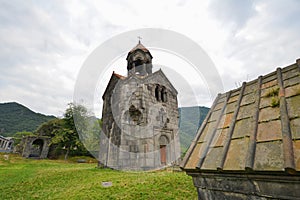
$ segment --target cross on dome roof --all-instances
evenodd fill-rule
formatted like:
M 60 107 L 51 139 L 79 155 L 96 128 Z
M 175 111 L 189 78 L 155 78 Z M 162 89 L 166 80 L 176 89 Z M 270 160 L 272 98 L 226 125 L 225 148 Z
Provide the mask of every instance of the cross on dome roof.
M 132 49 L 131 49 L 129 53 L 131 53 L 139 49 L 145 52 L 149 52 L 149 50 L 142 44 L 140 39 L 141 39 L 140 35 L 138 38 L 139 38 L 139 41 L 137 45 Z
M 138 36 L 139 42 L 140 45 L 141 41 L 142 37 Z

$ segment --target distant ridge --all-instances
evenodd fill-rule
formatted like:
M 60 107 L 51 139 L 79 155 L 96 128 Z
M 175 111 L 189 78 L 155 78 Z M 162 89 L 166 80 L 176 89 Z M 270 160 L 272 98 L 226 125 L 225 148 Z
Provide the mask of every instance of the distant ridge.
M 13 136 L 16 132 L 27 131 L 32 132 L 36 130 L 38 126 L 45 122 L 49 121 L 56 118 L 55 116 L 49 116 L 39 113 L 34 112 L 25 106 L 21 104 L 14 102 L 10 102 L 6 103 L 0 103 L 0 135 L 5 136 Z M 209 108 L 201 106 L 195 106 L 191 107 L 183 107 L 179 108 L 179 130 L 181 147 L 181 151 L 184 152 L 188 148 L 196 134 L 198 129 L 205 118 L 209 110 Z
M 12 136 L 17 132 L 23 131 L 27 131 L 31 132 L 37 129 L 38 126 L 43 123 L 46 122 L 55 118 L 55 116 L 49 116 L 39 113 L 37 113 L 31 110 L 23 105 L 20 104 L 15 102 L 10 102 L 6 103 L 0 103 L 0 135 L 7 136 Z
M 186 149 L 190 146 L 192 140 L 194 139 L 198 129 L 201 125 L 207 114 L 209 110 L 209 108 L 202 106 L 195 106 L 191 107 L 183 107 L 179 108 L 179 117 L 180 115 L 179 122 L 179 131 L 180 137 L 181 151 L 185 153 Z

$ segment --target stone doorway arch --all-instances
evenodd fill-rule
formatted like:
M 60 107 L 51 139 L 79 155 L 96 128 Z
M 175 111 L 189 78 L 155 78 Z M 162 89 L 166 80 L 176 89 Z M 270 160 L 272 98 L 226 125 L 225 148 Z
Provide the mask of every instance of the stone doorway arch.
M 160 157 L 161 165 L 166 165 L 167 163 L 167 145 L 169 144 L 169 140 L 167 136 L 163 135 L 161 135 L 159 139 L 160 153 Z
M 39 157 L 41 156 L 44 144 L 44 143 L 43 139 L 37 138 L 39 139 L 34 140 L 31 145 L 32 145 L 31 151 L 29 157 Z
M 27 158 L 31 157 L 34 158 L 38 158 L 42 159 L 47 158 L 48 152 L 49 150 L 50 138 L 45 136 L 28 136 L 24 138 L 23 139 L 22 143 L 24 144 L 24 150 L 23 148 L 22 156 Z

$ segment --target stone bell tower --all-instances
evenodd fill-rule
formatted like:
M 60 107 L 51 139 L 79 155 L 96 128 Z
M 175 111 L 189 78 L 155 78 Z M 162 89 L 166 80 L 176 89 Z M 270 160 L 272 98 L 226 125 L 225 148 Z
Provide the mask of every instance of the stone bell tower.
M 127 77 L 118 75 L 114 71 L 103 95 L 103 112 L 102 114 L 103 124 L 102 128 L 107 139 L 100 146 L 100 152 L 99 159 L 106 165 L 115 169 L 136 170 L 158 169 L 174 163 L 180 156 L 180 148 L 178 130 L 178 112 L 177 91 L 173 86 L 161 69 L 152 73 L 152 56 L 149 50 L 145 47 L 140 42 L 129 52 L 126 59 L 128 72 Z
M 127 60 L 127 64 L 128 76 L 131 74 L 138 74 L 143 76 L 145 75 L 152 74 L 152 58 L 153 58 L 149 50 L 144 47 L 139 40 L 138 44 L 128 53 L 126 60 Z

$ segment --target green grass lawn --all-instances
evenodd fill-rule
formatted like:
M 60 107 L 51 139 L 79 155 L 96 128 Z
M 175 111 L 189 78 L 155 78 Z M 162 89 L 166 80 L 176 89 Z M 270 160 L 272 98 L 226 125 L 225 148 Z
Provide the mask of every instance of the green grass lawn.
M 26 159 L 10 154 L 9 160 L 4 160 L 4 154 L 0 154 L 0 199 L 197 199 L 196 189 L 193 186 L 191 177 L 182 172 L 163 171 L 151 172 L 125 172 L 107 169 L 98 169 L 96 163 L 74 163 L 58 160 L 36 160 Z M 103 187 L 101 182 L 112 182 L 112 187 Z

